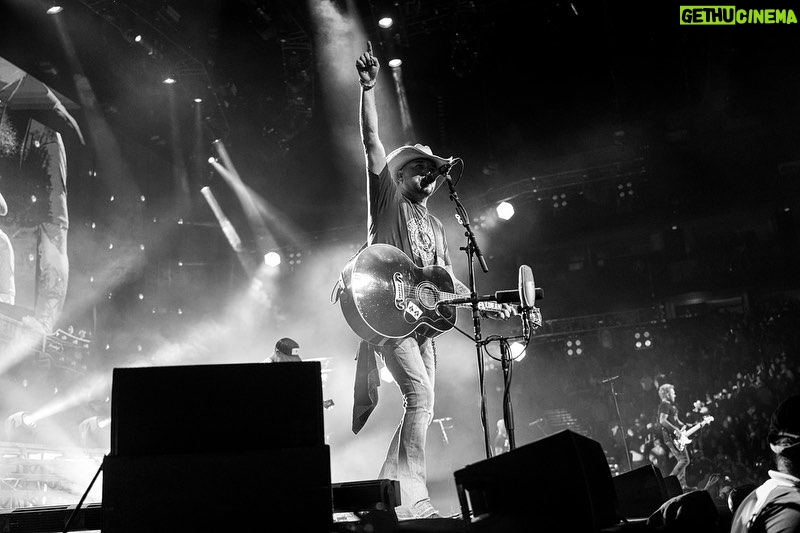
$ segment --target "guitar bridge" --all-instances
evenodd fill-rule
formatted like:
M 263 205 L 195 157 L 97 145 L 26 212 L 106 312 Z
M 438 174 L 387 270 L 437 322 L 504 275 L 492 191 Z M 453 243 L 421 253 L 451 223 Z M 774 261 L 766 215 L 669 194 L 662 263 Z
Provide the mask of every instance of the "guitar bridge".
M 394 304 L 397 309 L 402 311 L 405 310 L 405 283 L 403 280 L 402 274 L 399 272 L 395 272 L 393 276 L 394 292 Z

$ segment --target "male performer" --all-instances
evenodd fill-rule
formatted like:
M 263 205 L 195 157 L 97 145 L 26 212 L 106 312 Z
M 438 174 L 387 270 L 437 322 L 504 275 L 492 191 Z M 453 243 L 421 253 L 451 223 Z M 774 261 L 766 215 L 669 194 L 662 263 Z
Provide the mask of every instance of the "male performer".
M 360 121 L 361 135 L 366 155 L 368 202 L 368 244 L 383 243 L 400 248 L 417 266 L 440 265 L 453 274 L 444 228 L 440 220 L 428 212 L 427 201 L 445 179 L 440 175 L 437 180 L 422 180 L 453 159 L 435 156 L 429 147 L 419 144 L 402 146 L 387 155 L 378 134 L 378 120 L 375 90 L 380 65 L 368 41 L 366 51 L 355 62 L 361 89 Z M 427 429 L 433 418 L 435 369 L 435 350 L 433 341 L 418 330 L 393 344 L 379 347 L 362 342 L 359 348 L 354 396 L 353 431 L 358 433 L 377 403 L 377 386 L 374 351 L 379 351 L 402 394 L 405 408 L 403 417 L 393 436 L 379 478 L 400 480 L 402 505 L 395 510 L 399 519 L 427 518 L 440 516 L 431 503 L 426 484 L 426 466 L 425 449 Z M 505 303 L 500 313 L 488 315 L 492 318 L 506 318 L 516 313 Z M 469 295 L 471 291 L 453 276 L 453 280 L 457 293 Z
M 690 463 L 688 449 L 684 446 L 680 452 L 675 444 L 675 438 L 680 436 L 681 431 L 685 425 L 678 417 L 678 411 L 675 403 L 676 393 L 673 385 L 666 383 L 659 387 L 658 392 L 661 402 L 658 409 L 658 419 L 662 430 L 663 440 L 677 461 L 669 475 L 676 475 L 683 489 L 687 489 L 685 470 Z

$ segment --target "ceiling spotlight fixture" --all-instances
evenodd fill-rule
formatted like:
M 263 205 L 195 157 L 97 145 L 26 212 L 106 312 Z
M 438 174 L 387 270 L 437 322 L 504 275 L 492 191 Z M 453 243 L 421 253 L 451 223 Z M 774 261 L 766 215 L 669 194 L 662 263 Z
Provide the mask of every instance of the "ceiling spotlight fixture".
M 391 27 L 393 24 L 393 19 L 387 16 L 380 19 L 379 18 L 378 25 L 382 28 L 387 29 Z
M 402 64 L 402 60 L 399 58 L 394 58 L 389 60 L 388 65 L 392 68 L 399 68 Z
M 278 253 L 274 252 L 269 252 L 265 254 L 264 259 L 265 264 L 270 267 L 277 267 L 281 262 L 281 257 Z
M 199 98 L 194 98 L 194 102 L 196 103 L 200 103 L 202 102 L 202 98 L 201 98 L 197 97 Z
M 63 8 L 58 2 L 54 1 L 50 3 L 50 4 L 46 11 L 47 15 L 54 15 L 61 12 Z
M 168 76 L 163 79 L 162 83 L 168 85 L 175 84 L 176 82 L 176 80 L 170 76 Z
M 506 201 L 502 201 L 501 203 L 497 205 L 496 210 L 498 217 L 504 220 L 509 220 L 514 215 L 515 211 L 513 205 Z

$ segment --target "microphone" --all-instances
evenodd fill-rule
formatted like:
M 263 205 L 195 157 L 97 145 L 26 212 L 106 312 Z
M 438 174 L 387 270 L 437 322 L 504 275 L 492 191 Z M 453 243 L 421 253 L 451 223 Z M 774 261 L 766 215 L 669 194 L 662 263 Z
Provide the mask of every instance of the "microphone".
M 518 278 L 518 292 L 519 292 L 523 339 L 527 340 L 530 336 L 530 330 L 533 319 L 532 312 L 533 312 L 536 295 L 535 284 L 531 268 L 525 264 L 519 267 Z
M 420 181 L 420 186 L 423 188 L 427 187 L 429 184 L 435 182 L 439 176 L 447 175 L 454 164 L 453 162 L 449 162 L 444 164 L 436 169 L 432 170 L 425 175 Z
M 518 281 L 518 285 L 521 307 L 526 310 L 534 307 L 536 296 L 536 290 L 532 271 L 530 267 L 526 265 L 522 265 L 519 269 Z
M 601 380 L 601 383 L 606 383 L 615 380 L 619 378 L 619 374 L 615 376 L 611 377 Z

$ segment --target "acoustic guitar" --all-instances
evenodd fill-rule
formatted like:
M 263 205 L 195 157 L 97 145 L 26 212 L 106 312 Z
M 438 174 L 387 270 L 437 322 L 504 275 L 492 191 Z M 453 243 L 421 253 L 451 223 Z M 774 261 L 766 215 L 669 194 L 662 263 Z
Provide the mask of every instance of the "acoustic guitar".
M 443 301 L 463 296 L 454 292 L 454 282 L 448 270 L 440 266 L 418 267 L 401 249 L 385 244 L 372 244 L 361 251 L 343 268 L 339 300 L 342 312 L 350 328 L 361 338 L 375 345 L 383 345 L 393 339 L 404 338 L 415 331 L 431 339 L 453 328 L 456 322 L 458 305 L 438 305 Z M 499 310 L 501 306 L 495 302 L 479 302 L 479 309 L 483 311 Z

